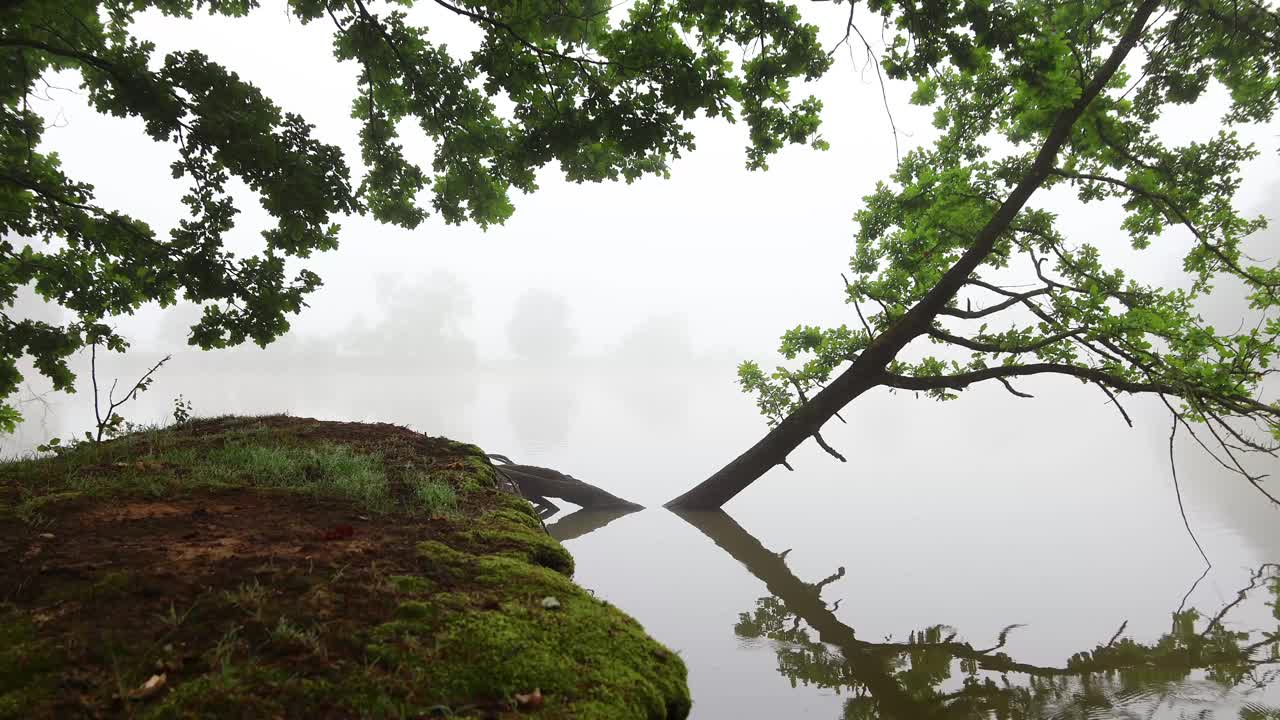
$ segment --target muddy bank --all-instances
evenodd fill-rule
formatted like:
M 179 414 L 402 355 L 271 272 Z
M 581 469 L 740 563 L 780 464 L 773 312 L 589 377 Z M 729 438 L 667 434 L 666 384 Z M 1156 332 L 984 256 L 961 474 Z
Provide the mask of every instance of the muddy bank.
M 267 417 L 205 420 L 75 449 L 58 457 L 0 465 L 0 718 L 412 717 L 683 718 L 690 707 L 684 664 L 629 617 L 572 583 L 572 556 L 543 531 L 529 502 L 501 491 L 493 468 L 479 448 L 390 426 Z

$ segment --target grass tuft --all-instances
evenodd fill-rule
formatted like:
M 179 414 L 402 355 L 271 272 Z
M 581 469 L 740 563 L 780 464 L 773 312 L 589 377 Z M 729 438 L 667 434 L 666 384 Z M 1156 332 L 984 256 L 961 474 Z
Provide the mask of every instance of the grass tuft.
M 454 488 L 448 483 L 426 477 L 419 477 L 413 484 L 413 491 L 418 504 L 418 510 L 428 515 L 452 515 L 456 513 L 458 506 L 458 495 Z

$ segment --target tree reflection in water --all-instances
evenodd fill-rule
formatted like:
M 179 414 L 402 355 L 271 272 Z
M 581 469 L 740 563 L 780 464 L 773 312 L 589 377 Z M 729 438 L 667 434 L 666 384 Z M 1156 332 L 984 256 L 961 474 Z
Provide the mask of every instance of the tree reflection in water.
M 578 538 L 602 528 L 615 520 L 630 514 L 639 510 L 630 508 L 616 508 L 595 510 L 581 509 L 564 516 L 557 521 L 546 525 L 547 532 L 559 542 L 564 542 Z M 558 508 L 554 511 L 541 516 L 544 521 L 549 519 L 559 512 Z
M 842 718 L 894 720 L 996 718 L 1009 720 L 1152 717 L 1236 717 L 1246 720 L 1280 719 L 1280 709 L 1247 702 L 1233 705 L 1230 715 L 1215 715 L 1215 700 L 1206 700 L 1203 691 L 1188 692 L 1191 682 L 1208 681 L 1223 697 L 1234 689 L 1241 693 L 1264 688 L 1280 673 L 1280 625 L 1251 633 L 1228 629 L 1228 617 L 1254 595 L 1265 595 L 1280 623 L 1280 565 L 1262 565 L 1233 600 L 1211 615 L 1180 608 L 1173 613 L 1172 629 L 1153 642 L 1142 643 L 1123 636 L 1124 626 L 1111 638 L 1075 653 L 1060 666 L 1041 666 L 1020 662 L 1003 651 L 1010 627 L 1001 632 L 993 647 L 976 648 L 947 626 L 938 625 L 914 632 L 903 642 L 866 642 L 833 614 L 835 609 L 820 597 L 824 586 L 844 575 L 843 568 L 819 583 L 806 583 L 795 576 L 786 565 L 786 553 L 771 552 L 726 514 L 718 512 L 678 513 L 765 583 L 771 595 L 759 599 L 753 611 L 741 613 L 734 630 L 740 638 L 772 640 L 776 650 L 779 671 L 793 682 L 848 693 Z

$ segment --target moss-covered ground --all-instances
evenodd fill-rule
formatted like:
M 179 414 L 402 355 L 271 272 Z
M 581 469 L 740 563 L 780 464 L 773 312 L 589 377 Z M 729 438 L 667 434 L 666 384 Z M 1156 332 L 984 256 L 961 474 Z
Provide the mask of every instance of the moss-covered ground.
M 422 717 L 683 718 L 690 708 L 684 663 L 624 614 L 571 582 L 571 556 L 544 532 L 528 502 L 500 490 L 494 470 L 479 448 L 390 426 L 262 417 L 202 420 L 75 448 L 58 456 L 0 464 L 0 718 L 417 718 Z

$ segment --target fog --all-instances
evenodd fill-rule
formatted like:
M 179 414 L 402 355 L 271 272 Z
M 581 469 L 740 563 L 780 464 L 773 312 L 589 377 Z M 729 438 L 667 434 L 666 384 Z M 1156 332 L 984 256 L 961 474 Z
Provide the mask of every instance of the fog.
M 895 167 L 894 144 L 875 73 L 844 57 L 812 90 L 823 100 L 827 152 L 788 147 L 762 173 L 744 170 L 745 127 L 698 120 L 698 150 L 674 163 L 671 178 L 595 186 L 567 183 L 548 167 L 506 226 L 450 228 L 434 218 L 412 233 L 359 218 L 344 219 L 339 250 L 306 261 L 325 281 L 288 334 L 272 345 L 202 353 L 185 344 L 197 307 L 147 308 L 115 322 L 134 345 L 129 353 L 100 358 L 100 377 L 132 380 L 166 354 L 174 355 L 149 392 L 121 410 L 130 421 L 163 423 L 180 393 L 199 414 L 271 413 L 403 424 L 565 471 L 651 507 L 664 502 L 718 469 L 766 431 L 751 400 L 735 388 L 735 364 L 748 358 L 772 365 L 778 336 L 793 325 L 857 323 L 841 292 L 859 201 Z M 841 617 L 869 636 L 902 635 L 927 623 L 950 622 L 981 641 L 1013 622 L 1033 623 L 1016 647 L 1034 659 L 1049 661 L 1131 618 L 1134 631 L 1154 635 L 1202 566 L 1178 515 L 1169 475 L 1168 418 L 1158 401 L 1128 400 L 1137 427 L 1129 429 L 1103 395 L 1062 379 L 1019 383 L 1035 400 L 1016 399 L 998 387 L 977 389 L 946 405 L 882 390 L 860 399 L 823 436 L 851 459 L 843 466 L 808 444 L 793 456 L 794 475 L 777 468 L 727 507 L 771 549 L 795 548 L 796 570 L 815 580 L 850 565 Z M 581 580 L 641 619 L 656 636 L 686 654 L 697 703 L 733 712 L 837 707 L 829 693 L 786 688 L 766 650 L 738 647 L 730 626 L 762 592 L 759 584 L 674 516 L 651 509 L 571 542 Z M 328 28 L 291 23 L 284 12 L 265 10 L 239 20 L 146 17 L 139 32 L 159 48 L 196 47 L 252 80 L 281 105 L 316 124 L 318 136 L 358 157 L 349 106 L 356 68 L 331 60 Z M 166 229 L 180 217 L 182 189 L 168 175 L 174 149 L 142 139 L 140 122 L 97 116 L 78 93 L 57 91 L 43 112 L 60 123 L 46 135 L 71 177 L 95 183 L 100 202 Z M 1229 597 L 1243 567 L 1280 557 L 1277 516 L 1241 480 L 1213 464 L 1184 437 L 1175 449 L 1193 527 L 1220 569 L 1196 591 L 1209 600 Z M 1115 205 L 1080 207 L 1062 192 L 1035 201 L 1060 213 L 1065 234 L 1094 242 L 1144 280 L 1180 285 L 1185 238 L 1176 231 L 1141 255 L 1126 244 Z M 0 455 L 24 454 L 52 436 L 77 434 L 93 424 L 86 358 L 79 355 L 80 395 L 55 394 L 31 368 L 19 399 L 26 421 L 15 435 L 0 437 Z M 1248 166 L 1241 194 L 1244 205 L 1276 217 L 1280 125 L 1246 129 L 1261 155 Z M 932 140 L 931 113 L 908 105 L 909 87 L 893 83 L 885 89 L 903 150 Z M 1212 112 L 1198 105 L 1168 120 L 1162 131 L 1174 138 L 1201 137 L 1216 128 Z M 232 249 L 251 252 L 266 215 L 245 191 Z M 1213 323 L 1234 328 L 1241 315 L 1238 290 L 1226 286 L 1203 309 Z M 13 314 L 57 322 L 63 314 L 27 292 Z M 470 32 L 441 10 L 442 36 L 464 48 Z M 1272 258 L 1280 233 L 1253 238 L 1252 253 Z M 842 14 L 806 8 L 835 35 Z M 408 148 L 428 156 L 431 144 L 411 137 Z M 746 695 L 722 697 L 731 684 Z

